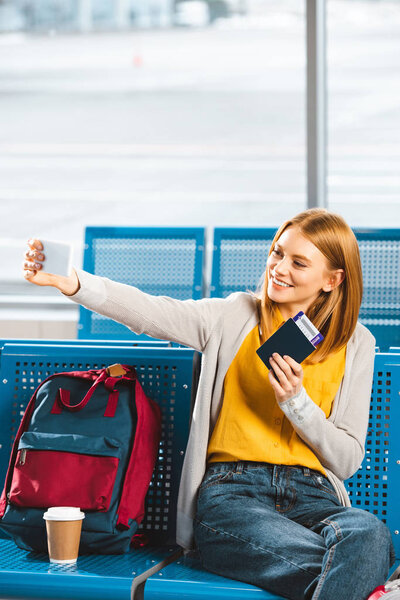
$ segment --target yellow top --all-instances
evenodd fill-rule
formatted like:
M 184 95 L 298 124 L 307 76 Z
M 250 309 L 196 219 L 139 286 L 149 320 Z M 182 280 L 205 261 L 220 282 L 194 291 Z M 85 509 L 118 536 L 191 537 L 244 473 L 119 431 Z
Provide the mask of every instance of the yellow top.
M 260 345 L 258 324 L 247 336 L 241 345 L 226 374 L 224 382 L 224 398 L 222 407 L 208 446 L 207 457 L 208 462 L 233 461 L 243 460 L 265 462 L 274 464 L 301 465 L 317 470 L 326 475 L 325 471 L 315 454 L 296 432 L 291 423 L 280 408 L 268 378 L 268 370 L 255 351 Z M 324 412 L 327 418 L 330 415 L 333 401 L 344 375 L 346 345 L 337 352 L 329 356 L 323 361 L 314 365 L 303 365 L 303 386 L 310 397 Z M 274 332 L 285 321 L 278 309 L 274 321 Z

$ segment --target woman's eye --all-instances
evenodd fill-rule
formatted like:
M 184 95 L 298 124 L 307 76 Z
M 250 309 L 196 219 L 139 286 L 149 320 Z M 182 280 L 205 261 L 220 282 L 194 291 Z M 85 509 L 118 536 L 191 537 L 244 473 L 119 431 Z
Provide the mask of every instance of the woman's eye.
M 296 266 L 305 268 L 307 266 L 297 261 L 294 261 L 294 263 Z M 272 252 L 274 254 L 280 256 L 282 256 L 281 252 L 277 250 L 274 249 Z

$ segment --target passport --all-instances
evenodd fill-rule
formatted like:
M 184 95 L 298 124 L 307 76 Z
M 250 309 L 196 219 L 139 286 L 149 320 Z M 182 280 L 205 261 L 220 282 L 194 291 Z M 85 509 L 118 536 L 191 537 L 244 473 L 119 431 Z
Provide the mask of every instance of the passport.
M 256 350 L 257 354 L 268 368 L 271 369 L 271 365 L 268 361 L 275 351 L 282 356 L 287 355 L 293 358 L 296 362 L 300 363 L 308 357 L 316 348 L 302 331 L 296 323 L 293 318 L 290 318 L 264 343 Z

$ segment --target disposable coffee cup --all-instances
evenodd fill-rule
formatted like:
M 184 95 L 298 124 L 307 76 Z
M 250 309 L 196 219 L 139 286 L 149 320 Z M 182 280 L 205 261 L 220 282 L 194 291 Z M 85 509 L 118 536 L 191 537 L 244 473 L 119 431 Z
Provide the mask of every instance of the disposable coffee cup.
M 46 521 L 47 538 L 49 555 L 50 562 L 61 564 L 75 563 L 77 560 L 79 549 L 82 525 L 82 521 L 85 516 L 83 512 L 79 508 L 71 507 L 51 507 L 45 512 L 43 517 Z

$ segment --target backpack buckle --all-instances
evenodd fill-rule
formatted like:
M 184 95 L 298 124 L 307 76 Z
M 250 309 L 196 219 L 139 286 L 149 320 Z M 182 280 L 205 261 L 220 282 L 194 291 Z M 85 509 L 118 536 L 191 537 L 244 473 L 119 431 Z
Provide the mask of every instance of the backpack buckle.
M 120 377 L 124 376 L 127 372 L 122 365 L 117 363 L 110 366 L 106 368 L 107 373 L 109 377 Z

